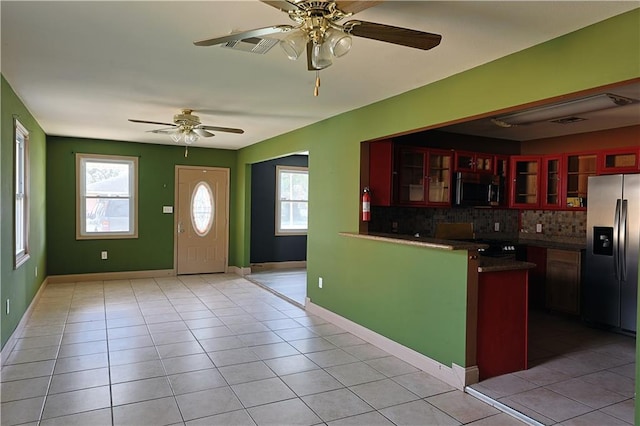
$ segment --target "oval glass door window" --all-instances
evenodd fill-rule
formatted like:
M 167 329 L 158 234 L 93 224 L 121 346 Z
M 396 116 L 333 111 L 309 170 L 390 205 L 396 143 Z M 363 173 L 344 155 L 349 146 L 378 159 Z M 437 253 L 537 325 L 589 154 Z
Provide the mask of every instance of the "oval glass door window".
M 191 199 L 191 216 L 193 228 L 199 236 L 205 236 L 212 228 L 214 220 L 214 201 L 213 194 L 209 185 L 205 182 L 199 182 L 195 187 Z

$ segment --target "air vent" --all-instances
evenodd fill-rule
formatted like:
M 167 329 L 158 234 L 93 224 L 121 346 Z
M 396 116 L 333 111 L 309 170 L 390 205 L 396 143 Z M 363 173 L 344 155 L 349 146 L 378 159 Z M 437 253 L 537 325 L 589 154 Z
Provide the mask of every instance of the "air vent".
M 574 116 L 570 117 L 566 117 L 554 120 L 550 120 L 550 122 L 560 124 L 570 124 L 582 121 L 587 121 L 585 120 L 587 119 L 579 117 Z
M 265 54 L 274 46 L 280 41 L 276 39 L 274 39 L 253 37 L 241 40 L 235 40 L 222 44 L 221 43 L 221 47 L 229 48 L 234 50 L 238 50 L 252 53 L 261 54 Z

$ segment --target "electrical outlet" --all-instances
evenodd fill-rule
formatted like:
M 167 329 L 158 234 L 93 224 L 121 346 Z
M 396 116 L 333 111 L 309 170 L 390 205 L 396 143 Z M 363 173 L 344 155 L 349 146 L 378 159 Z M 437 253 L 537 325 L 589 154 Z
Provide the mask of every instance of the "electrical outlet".
M 494 230 L 495 232 L 499 232 L 500 230 L 500 224 L 499 222 L 495 222 L 494 225 Z
M 7 299 L 6 302 L 6 314 L 9 315 L 10 311 L 10 299 Z
M 108 258 L 108 252 L 106 251 L 102 251 L 101 254 L 101 259 L 103 260 L 107 260 Z
M 538 223 L 537 225 L 536 223 L 536 233 L 541 233 L 543 232 L 543 228 L 542 224 Z
M 319 277 L 318 282 L 318 286 L 319 288 L 323 288 L 323 278 L 321 277 Z

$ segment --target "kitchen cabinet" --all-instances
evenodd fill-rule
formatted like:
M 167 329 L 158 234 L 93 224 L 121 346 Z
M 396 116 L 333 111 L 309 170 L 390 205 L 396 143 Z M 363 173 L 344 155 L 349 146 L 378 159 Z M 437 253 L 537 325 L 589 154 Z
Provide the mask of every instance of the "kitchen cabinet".
M 546 271 L 545 284 L 546 305 L 547 309 L 575 315 L 580 315 L 580 291 L 581 269 L 581 251 L 575 250 L 562 250 L 550 248 L 546 250 Z
M 393 202 L 393 183 L 394 176 L 393 163 L 394 157 L 393 152 L 394 148 L 393 141 L 389 140 L 376 141 L 369 144 L 369 184 L 372 206 L 391 206 Z
M 462 151 L 455 151 L 455 171 L 468 172 L 473 172 L 493 174 L 495 169 L 494 158 L 493 154 L 478 153 Z
M 537 208 L 540 204 L 540 197 L 539 186 L 541 158 L 538 156 L 515 156 L 511 158 L 510 173 L 511 184 L 509 201 L 510 207 L 519 208 Z
M 640 152 L 640 148 L 636 147 L 630 147 L 621 150 L 609 151 L 603 152 L 600 158 L 598 169 L 598 174 L 636 173 L 640 170 L 640 164 L 639 160 Z
M 598 155 L 595 153 L 578 153 L 574 154 L 570 154 L 566 156 L 566 207 L 576 209 L 586 209 L 587 203 L 587 196 L 588 176 L 596 176 L 597 168 L 597 161 Z
M 546 156 L 542 157 L 542 178 L 541 207 L 545 209 L 563 208 L 562 186 L 563 180 L 563 167 L 562 156 L 558 155 L 559 156 Z
M 542 309 L 545 307 L 546 301 L 545 295 L 546 275 L 547 249 L 543 247 L 533 246 L 526 246 L 526 261 L 533 263 L 537 266 L 529 270 L 529 303 L 531 307 Z
M 528 269 L 493 272 L 482 272 L 478 274 L 478 311 L 477 334 L 477 362 L 480 380 L 504 374 L 527 369 L 528 321 Z
M 402 147 L 399 150 L 398 183 L 398 203 L 405 205 L 428 206 L 450 206 L 452 164 L 453 156 L 452 151 L 435 150 L 422 148 Z

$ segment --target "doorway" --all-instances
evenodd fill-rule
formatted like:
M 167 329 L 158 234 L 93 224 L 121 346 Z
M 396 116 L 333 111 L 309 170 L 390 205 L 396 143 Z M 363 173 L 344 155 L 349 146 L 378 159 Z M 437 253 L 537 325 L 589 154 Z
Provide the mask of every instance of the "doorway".
M 250 257 L 251 273 L 247 278 L 286 299 L 303 307 L 306 296 L 307 223 L 308 179 L 294 179 L 291 174 L 303 171 L 308 174 L 308 153 L 302 153 L 251 164 L 251 204 Z M 302 198 L 303 203 L 299 202 L 298 198 Z
M 227 271 L 228 248 L 229 182 L 229 169 L 219 168 L 184 166 L 176 166 L 176 195 L 175 202 L 176 208 L 175 221 L 176 237 L 174 248 L 176 263 L 175 267 L 177 275 L 190 274 L 218 273 Z

